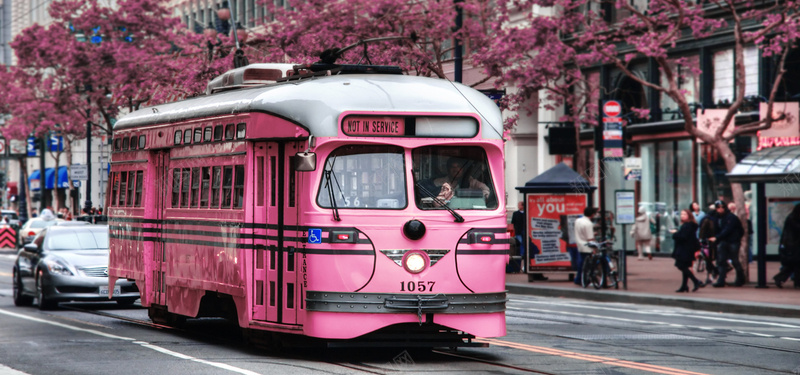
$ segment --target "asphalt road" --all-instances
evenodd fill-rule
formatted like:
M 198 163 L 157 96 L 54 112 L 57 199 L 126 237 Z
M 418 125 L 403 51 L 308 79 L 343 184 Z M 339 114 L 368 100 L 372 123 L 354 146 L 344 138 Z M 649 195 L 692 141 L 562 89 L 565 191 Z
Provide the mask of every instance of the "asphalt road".
M 215 374 L 382 374 L 410 373 L 421 374 L 505 373 L 580 374 L 800 374 L 800 319 L 794 319 L 701 312 L 686 309 L 527 296 L 510 294 L 507 306 L 507 337 L 480 340 L 491 344 L 489 348 L 425 351 L 397 349 L 277 350 L 243 344 L 236 328 L 219 319 L 191 320 L 184 330 L 149 325 L 146 311 L 137 305 L 127 310 L 112 303 L 90 304 L 62 304 L 60 310 L 41 312 L 35 307 L 15 308 L 11 296 L 11 256 L 0 254 L 0 374 L 114 374 L 151 375 L 168 373 Z

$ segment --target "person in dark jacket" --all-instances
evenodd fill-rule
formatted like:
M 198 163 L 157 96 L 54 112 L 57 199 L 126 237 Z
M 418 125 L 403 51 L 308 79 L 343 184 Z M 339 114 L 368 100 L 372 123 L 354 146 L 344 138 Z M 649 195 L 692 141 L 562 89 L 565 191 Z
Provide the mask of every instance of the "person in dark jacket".
M 780 240 L 779 257 L 781 264 L 780 272 L 773 277 L 774 282 L 778 288 L 782 288 L 782 284 L 788 280 L 792 273 L 795 273 L 794 284 L 795 288 L 800 287 L 800 249 L 800 204 L 798 204 L 786 218 Z
M 691 270 L 692 262 L 694 258 L 695 251 L 699 249 L 700 244 L 696 236 L 698 226 L 691 211 L 687 209 L 681 211 L 680 215 L 681 225 L 679 230 L 671 229 L 674 245 L 672 256 L 675 260 L 675 265 L 682 273 L 682 283 L 680 287 L 676 292 L 689 292 L 687 282 L 690 278 L 693 282 L 692 292 L 705 285 L 697 279 Z
M 729 210 L 725 202 L 719 200 L 715 202 L 716 218 L 716 232 L 715 236 L 708 239 L 717 244 L 717 257 L 716 261 L 719 275 L 717 281 L 711 286 L 716 287 L 724 287 L 727 270 L 727 262 L 730 260 L 736 272 L 736 279 L 733 286 L 742 286 L 744 283 L 744 271 L 739 260 L 739 249 L 741 240 L 744 234 L 744 230 L 741 222 L 738 217 Z
M 705 249 L 707 253 L 702 254 L 702 260 L 697 261 L 705 261 L 706 276 L 705 285 L 711 285 L 716 278 L 717 273 L 714 261 L 716 258 L 716 244 L 710 241 L 709 238 L 714 237 L 716 233 L 715 227 L 716 219 L 716 212 L 712 209 L 705 213 L 703 218 L 699 223 L 698 238 L 701 245 L 701 249 Z

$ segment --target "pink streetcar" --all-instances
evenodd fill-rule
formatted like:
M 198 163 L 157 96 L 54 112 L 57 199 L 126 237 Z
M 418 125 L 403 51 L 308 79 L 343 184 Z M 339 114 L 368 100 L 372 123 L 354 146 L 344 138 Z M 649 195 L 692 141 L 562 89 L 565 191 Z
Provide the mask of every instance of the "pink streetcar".
M 505 336 L 505 294 L 504 271 L 509 248 L 506 230 L 502 120 L 496 104 L 474 89 L 444 80 L 403 75 L 393 67 L 339 65 L 308 69 L 301 75 L 288 64 L 254 64 L 228 72 L 209 83 L 208 95 L 138 110 L 116 122 L 107 207 L 111 236 L 110 289 L 118 277 L 135 281 L 153 322 L 176 325 L 188 317 L 223 316 L 235 319 L 245 332 L 267 338 L 304 336 L 324 339 L 328 345 L 396 343 L 406 346 L 482 346 L 472 338 Z

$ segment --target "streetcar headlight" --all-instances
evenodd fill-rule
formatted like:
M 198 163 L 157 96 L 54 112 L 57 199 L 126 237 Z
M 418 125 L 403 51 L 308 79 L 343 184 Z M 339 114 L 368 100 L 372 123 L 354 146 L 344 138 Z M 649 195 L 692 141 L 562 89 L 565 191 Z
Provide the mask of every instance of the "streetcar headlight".
M 406 254 L 403 260 L 403 265 L 406 270 L 411 273 L 419 273 L 423 271 L 427 266 L 427 258 L 423 253 L 417 252 L 410 252 Z

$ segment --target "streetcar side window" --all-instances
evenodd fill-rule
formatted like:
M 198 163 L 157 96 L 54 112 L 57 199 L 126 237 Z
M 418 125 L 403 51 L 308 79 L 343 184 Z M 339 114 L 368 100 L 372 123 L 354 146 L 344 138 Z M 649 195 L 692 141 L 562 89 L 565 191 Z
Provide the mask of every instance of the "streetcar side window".
M 230 166 L 223 166 L 222 194 L 223 198 L 222 203 L 222 208 L 227 209 L 231 208 L 232 199 L 231 192 L 232 194 L 233 174 L 233 168 Z
M 194 131 L 194 143 L 201 143 L 202 141 L 202 129 L 200 128 L 195 128 Z
M 391 145 L 356 145 L 337 148 L 328 157 L 325 163 L 323 176 L 329 176 L 322 179 L 317 196 L 317 203 L 324 208 L 351 209 L 402 209 L 407 207 L 406 183 L 403 148 Z
M 130 149 L 132 150 L 136 150 L 137 148 L 138 143 L 137 138 L 136 136 L 132 136 L 130 139 Z
M 244 166 L 242 165 L 235 165 L 235 174 L 234 197 L 234 208 L 240 208 L 243 206 L 244 196 L 244 181 L 245 183 Z
M 113 172 L 111 178 L 112 182 L 111 187 L 111 198 L 109 205 L 112 206 L 116 206 L 117 204 L 117 200 L 119 189 L 119 172 Z
M 210 167 L 202 167 L 202 175 L 201 190 L 200 201 L 199 203 L 201 208 L 208 208 L 209 202 L 210 178 Z
M 120 173 L 121 180 L 120 181 L 119 201 L 118 205 L 120 206 L 124 206 L 125 204 L 126 198 L 128 172 L 124 171 Z
M 448 207 L 452 209 L 496 209 L 498 205 L 497 194 L 493 184 L 485 151 L 479 147 L 467 147 L 429 146 L 412 150 L 413 170 L 415 193 L 415 202 L 420 209 L 442 210 Z
M 171 207 L 175 208 L 179 206 L 180 190 L 180 168 L 174 168 L 172 178 L 172 202 Z
M 183 135 L 183 143 L 186 144 L 190 144 L 192 139 L 192 130 L 190 129 L 185 129 Z
M 138 148 L 140 149 L 144 149 L 146 145 L 146 136 L 144 135 L 140 135 L 138 138 Z
M 246 134 L 246 124 L 244 123 L 238 123 L 236 126 L 236 138 L 239 139 L 244 139 Z
M 136 181 L 135 200 L 134 204 L 137 208 L 142 206 L 142 202 L 141 197 L 142 199 L 143 177 L 143 171 L 139 170 L 141 171 L 136 171 Z
M 180 206 L 182 208 L 188 207 L 189 199 L 189 191 L 190 185 L 189 187 L 190 168 L 183 168 L 181 172 Z
M 210 142 L 212 139 L 212 128 L 209 126 L 208 126 L 204 128 L 203 141 L 206 142 Z
M 127 138 L 123 138 L 122 143 L 122 149 L 123 151 L 128 150 L 129 140 L 129 138 L 125 137 Z
M 211 208 L 220 208 L 219 202 L 220 200 L 220 194 L 221 172 L 221 167 L 217 166 L 213 167 L 211 191 Z
M 180 145 L 181 143 L 182 134 L 181 130 L 176 130 L 174 134 L 174 144 L 176 145 Z
M 216 141 L 220 141 L 222 140 L 223 130 L 223 126 L 221 125 L 217 125 L 214 127 L 213 136 L 213 140 Z
M 121 149 L 121 139 L 118 138 L 114 140 L 114 149 L 118 151 Z
M 235 132 L 234 131 L 234 124 L 227 124 L 225 127 L 225 138 L 226 140 L 230 140 L 234 139 Z
M 200 188 L 200 168 L 196 167 L 191 169 L 191 200 L 190 207 L 198 207 Z
M 128 177 L 127 194 L 126 206 L 132 206 L 133 202 L 133 198 L 135 185 L 135 171 L 131 171 L 127 172 L 122 172 L 124 173 L 128 173 Z

